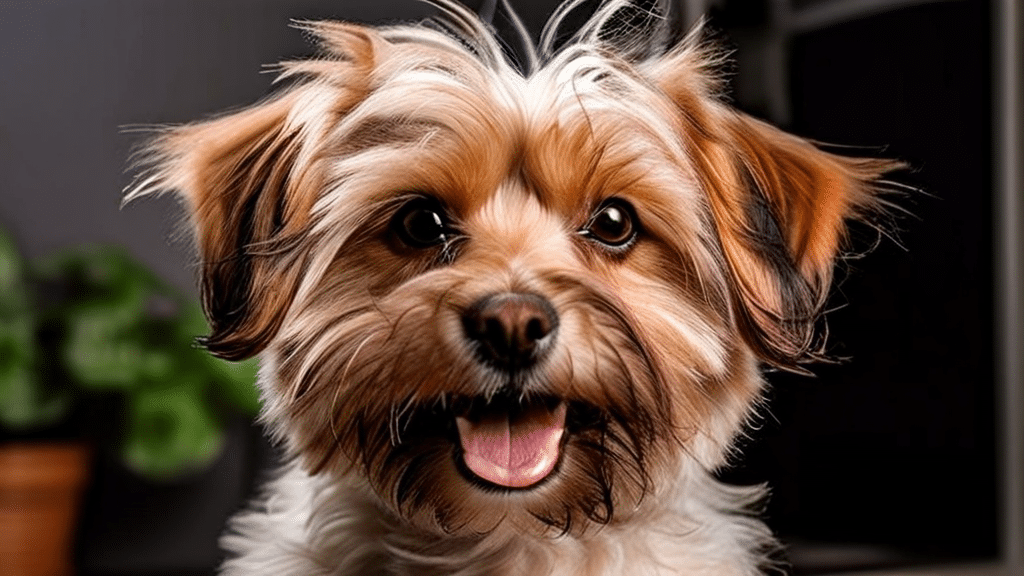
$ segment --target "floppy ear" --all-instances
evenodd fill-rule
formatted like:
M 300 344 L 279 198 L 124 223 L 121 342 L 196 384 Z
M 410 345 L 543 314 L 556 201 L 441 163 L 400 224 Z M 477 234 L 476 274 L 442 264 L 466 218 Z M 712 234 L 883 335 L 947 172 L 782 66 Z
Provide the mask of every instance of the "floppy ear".
M 887 204 L 880 196 L 883 174 L 904 167 L 899 161 L 850 158 L 827 153 L 807 141 L 738 112 L 718 101 L 721 82 L 715 71 L 725 58 L 713 45 L 701 44 L 698 26 L 680 46 L 647 66 L 654 83 L 672 100 L 680 114 L 680 129 L 701 188 L 705 191 L 731 282 L 736 322 L 745 339 L 762 360 L 780 368 L 799 371 L 799 363 L 823 358 L 824 341 L 818 326 L 830 288 L 834 262 L 844 243 L 847 221 L 881 215 Z
M 749 343 L 764 360 L 780 368 L 798 370 L 798 363 L 821 358 L 824 343 L 816 328 L 830 289 L 834 262 L 844 242 L 848 219 L 863 219 L 879 211 L 883 203 L 878 197 L 880 177 L 902 165 L 888 160 L 846 158 L 824 152 L 808 142 L 745 115 L 721 109 L 711 156 L 704 160 L 715 164 L 714 174 L 725 179 L 704 182 L 722 246 L 733 279 L 737 320 Z
M 799 363 L 823 359 L 824 338 L 817 329 L 831 284 L 834 261 L 844 244 L 847 222 L 886 216 L 885 209 L 891 205 L 879 196 L 888 188 L 882 178 L 887 173 L 905 167 L 900 161 L 850 158 L 825 152 L 809 142 L 739 112 L 721 102 L 722 80 L 717 71 L 727 59 L 713 43 L 703 42 L 700 23 L 677 47 L 645 64 L 645 72 L 657 88 L 673 102 L 679 114 L 681 136 L 699 182 L 706 194 L 731 282 L 735 319 L 747 342 L 763 361 L 784 369 L 802 372 Z
M 284 75 L 322 76 L 329 82 L 300 82 L 282 94 L 246 110 L 208 121 L 169 129 L 156 137 L 141 152 L 142 161 L 148 168 L 141 183 L 129 190 L 126 201 L 145 194 L 167 191 L 176 191 L 186 204 L 200 257 L 200 283 L 203 306 L 213 331 L 202 342 L 214 355 L 231 360 L 247 358 L 261 351 L 276 334 L 298 286 L 306 250 L 300 249 L 312 207 L 321 188 L 318 147 L 333 116 L 342 115 L 365 95 L 368 71 L 373 66 L 373 33 L 359 27 L 340 24 L 309 25 L 329 52 L 319 60 L 284 65 Z

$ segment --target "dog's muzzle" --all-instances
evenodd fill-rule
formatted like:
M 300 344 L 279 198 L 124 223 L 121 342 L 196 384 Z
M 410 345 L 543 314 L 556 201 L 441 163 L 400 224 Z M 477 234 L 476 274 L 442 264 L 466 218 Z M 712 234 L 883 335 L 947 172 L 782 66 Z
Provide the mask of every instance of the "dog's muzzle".
M 472 475 L 493 485 L 508 488 L 524 488 L 536 484 L 551 474 L 559 460 L 562 440 L 565 432 L 566 404 L 558 400 L 544 399 L 523 400 L 527 391 L 514 390 L 511 398 L 487 399 L 477 409 L 455 417 L 462 453 L 462 462 Z M 483 297 L 466 310 L 462 317 L 466 338 L 474 344 L 477 358 L 480 362 L 498 371 L 507 373 L 511 382 L 518 381 L 517 377 L 540 362 L 552 347 L 558 327 L 558 318 L 552 304 L 538 295 L 522 293 L 501 293 Z

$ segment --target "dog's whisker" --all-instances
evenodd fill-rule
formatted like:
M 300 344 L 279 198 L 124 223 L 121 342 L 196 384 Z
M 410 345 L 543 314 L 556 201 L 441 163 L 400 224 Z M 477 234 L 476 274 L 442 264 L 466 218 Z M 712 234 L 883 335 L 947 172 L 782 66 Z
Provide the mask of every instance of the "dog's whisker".
M 404 416 L 405 422 L 401 426 L 401 430 L 403 431 L 407 430 L 410 424 L 414 406 L 416 402 L 416 397 L 411 397 L 405 401 L 401 409 L 397 415 L 397 420 L 399 424 Z
M 336 405 L 340 391 L 344 388 L 343 383 L 348 383 L 349 373 L 357 358 L 363 349 L 376 335 L 372 334 L 365 337 L 355 349 L 346 363 L 344 368 L 341 373 L 339 381 L 335 384 L 335 388 L 330 406 L 329 416 L 330 428 L 333 437 L 336 443 L 340 443 L 340 438 L 336 426 L 337 417 L 335 415 L 340 413 L 336 409 Z
M 397 446 L 401 445 L 400 427 L 399 423 L 400 415 L 398 412 L 398 408 L 396 404 L 391 405 L 389 420 L 388 418 L 391 444 L 393 446 Z

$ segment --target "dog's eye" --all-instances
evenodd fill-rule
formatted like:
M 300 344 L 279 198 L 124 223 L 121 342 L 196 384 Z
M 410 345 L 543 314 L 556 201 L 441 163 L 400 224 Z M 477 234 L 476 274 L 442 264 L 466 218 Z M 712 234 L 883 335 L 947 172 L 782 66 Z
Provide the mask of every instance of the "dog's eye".
M 392 222 L 392 227 L 402 241 L 411 247 L 424 248 L 445 243 L 451 234 L 451 230 L 446 223 L 443 213 L 443 209 L 435 202 L 427 199 L 417 199 L 408 203 L 397 212 Z
M 636 238 L 637 230 L 635 212 L 627 202 L 619 199 L 613 199 L 601 205 L 582 232 L 586 236 L 610 247 L 617 248 L 627 247 Z

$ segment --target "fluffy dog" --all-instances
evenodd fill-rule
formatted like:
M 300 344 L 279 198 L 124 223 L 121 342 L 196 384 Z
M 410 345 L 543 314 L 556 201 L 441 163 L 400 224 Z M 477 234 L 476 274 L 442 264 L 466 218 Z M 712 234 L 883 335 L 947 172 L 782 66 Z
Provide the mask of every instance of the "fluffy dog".
M 836 156 L 732 109 L 719 98 L 721 54 L 691 34 L 676 42 L 668 21 L 626 0 L 606 0 L 571 39 L 560 43 L 565 17 L 583 2 L 572 0 L 557 11 L 520 68 L 512 65 L 489 26 L 453 0 L 434 0 L 442 15 L 432 24 L 373 28 L 334 22 L 302 23 L 322 44 L 319 58 L 281 64 L 286 86 L 269 99 L 241 112 L 161 132 L 143 152 L 148 169 L 129 197 L 164 191 L 179 193 L 189 211 L 201 260 L 201 292 L 213 332 L 203 341 L 211 353 L 230 360 L 260 355 L 263 418 L 288 460 L 255 506 L 235 517 L 222 544 L 234 555 L 222 568 L 230 575 L 754 575 L 765 569 L 773 536 L 749 510 L 763 495 L 762 487 L 728 487 L 712 477 L 762 398 L 761 365 L 792 371 L 822 355 L 821 314 L 848 219 L 863 219 L 880 209 L 880 179 L 895 163 Z

